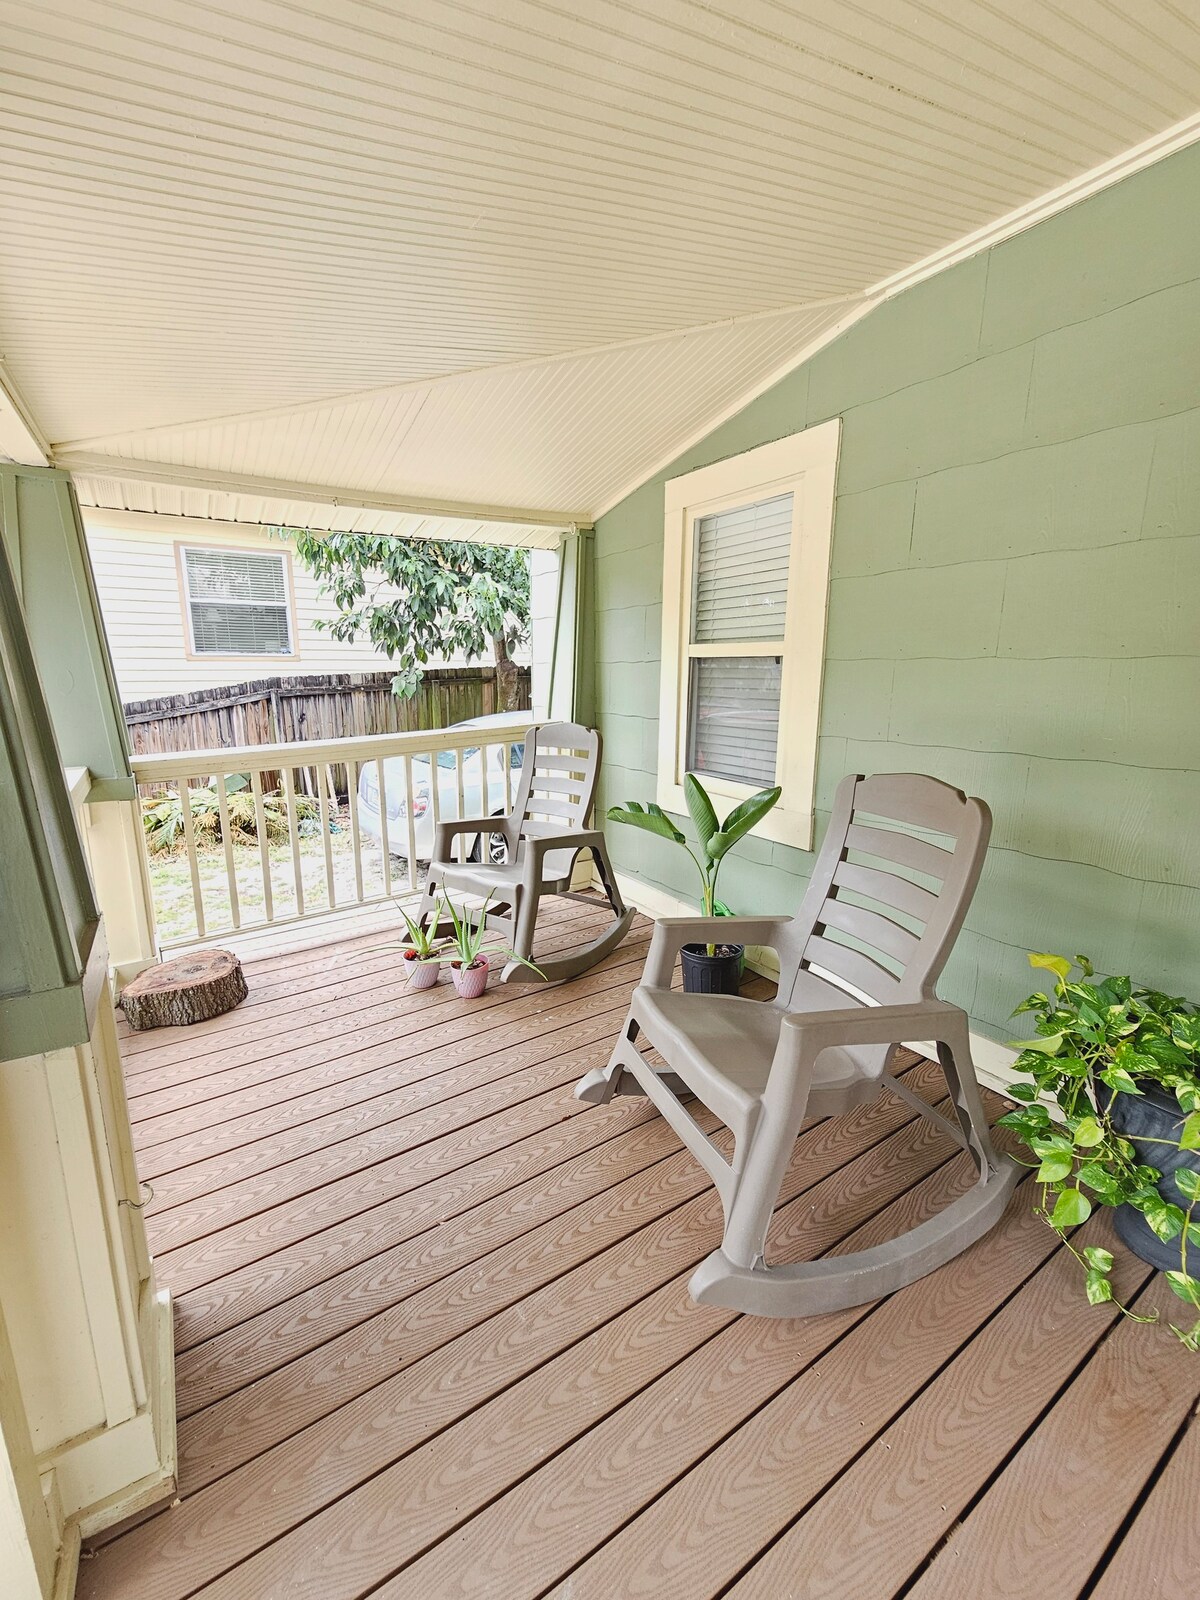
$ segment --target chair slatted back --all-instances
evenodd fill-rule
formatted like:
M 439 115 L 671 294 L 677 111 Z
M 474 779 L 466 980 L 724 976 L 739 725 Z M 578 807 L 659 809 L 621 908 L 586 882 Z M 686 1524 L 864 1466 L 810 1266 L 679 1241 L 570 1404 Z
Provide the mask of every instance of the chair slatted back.
M 534 837 L 585 828 L 592 809 L 600 767 L 601 741 L 599 733 L 582 725 L 564 722 L 539 724 L 526 734 L 522 767 L 513 809 L 521 817 L 520 835 Z
M 992 825 L 987 804 L 931 777 L 915 774 L 882 774 L 871 777 L 851 774 L 839 785 L 828 830 L 808 889 L 782 950 L 779 1004 L 788 1005 L 807 968 L 847 991 L 881 1004 L 930 997 L 964 919 L 979 877 Z

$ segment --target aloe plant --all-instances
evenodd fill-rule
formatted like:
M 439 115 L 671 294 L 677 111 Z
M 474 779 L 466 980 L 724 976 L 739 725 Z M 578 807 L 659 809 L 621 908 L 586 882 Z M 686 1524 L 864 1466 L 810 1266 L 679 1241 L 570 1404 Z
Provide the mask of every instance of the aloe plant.
M 453 931 L 447 940 L 463 969 L 470 968 L 481 955 L 517 962 L 544 977 L 541 969 L 506 946 L 488 943 L 486 920 L 490 895 L 476 913 L 464 906 L 460 913 L 448 898 L 445 902 L 445 908 L 449 915 Z
M 607 820 L 637 827 L 667 839 L 683 848 L 695 864 L 700 877 L 703 914 L 708 917 L 731 915 L 730 908 L 715 897 L 720 866 L 728 852 L 760 822 L 779 800 L 782 791 L 778 786 L 760 791 L 741 802 L 720 823 L 711 799 L 697 777 L 689 772 L 684 779 L 685 798 L 697 836 L 699 854 L 692 849 L 685 834 L 657 804 L 632 801 L 611 807 L 607 813 Z M 715 954 L 715 945 L 709 944 L 708 953 Z

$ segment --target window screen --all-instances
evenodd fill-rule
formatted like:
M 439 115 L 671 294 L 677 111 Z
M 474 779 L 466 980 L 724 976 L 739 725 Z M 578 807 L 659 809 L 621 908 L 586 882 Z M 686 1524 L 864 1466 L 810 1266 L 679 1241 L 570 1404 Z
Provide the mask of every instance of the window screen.
M 784 636 L 793 514 L 793 495 L 789 493 L 768 500 L 698 518 L 695 527 L 695 561 L 692 639 L 694 643 L 782 640 Z
M 775 784 L 782 671 L 794 505 L 792 492 L 697 518 L 694 526 L 686 769 L 758 787 Z
M 194 653 L 233 655 L 286 655 L 292 653 L 291 626 L 283 554 L 192 548 L 184 550 L 185 576 Z
M 722 657 L 696 657 L 692 663 L 690 684 L 687 769 L 700 774 L 709 774 L 762 788 L 775 784 L 781 685 L 781 659 L 773 656 Z

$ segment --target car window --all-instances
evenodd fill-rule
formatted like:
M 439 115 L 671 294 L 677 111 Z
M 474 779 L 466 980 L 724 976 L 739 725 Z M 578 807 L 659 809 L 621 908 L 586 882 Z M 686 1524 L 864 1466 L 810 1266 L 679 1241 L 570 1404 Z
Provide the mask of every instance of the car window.
M 509 766 L 514 769 L 519 768 L 522 764 L 524 752 L 524 742 L 512 744 L 510 747 Z
M 450 770 L 454 769 L 456 762 L 456 753 L 451 750 L 442 750 L 437 753 L 437 760 L 440 768 Z M 470 747 L 459 752 L 464 759 L 478 755 L 478 747 Z

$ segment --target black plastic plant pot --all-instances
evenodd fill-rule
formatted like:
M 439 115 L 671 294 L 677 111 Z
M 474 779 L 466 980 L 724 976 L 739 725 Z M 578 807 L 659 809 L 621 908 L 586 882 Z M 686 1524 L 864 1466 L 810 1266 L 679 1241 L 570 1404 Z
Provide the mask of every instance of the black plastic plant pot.
M 1184 1167 L 1200 1173 L 1200 1151 L 1180 1151 L 1150 1140 L 1178 1141 L 1182 1113 L 1174 1097 L 1150 1085 L 1138 1085 L 1144 1089 L 1143 1095 L 1112 1094 L 1108 1109 L 1113 1126 L 1134 1144 L 1139 1162 L 1156 1168 L 1164 1174 L 1158 1188 L 1164 1200 L 1186 1210 L 1186 1204 L 1175 1184 L 1173 1174 Z M 1119 1238 L 1141 1259 L 1161 1270 L 1179 1270 L 1184 1246 L 1179 1237 L 1164 1242 L 1155 1235 L 1140 1212 L 1127 1204 L 1115 1208 L 1114 1225 Z M 1187 1243 L 1187 1271 L 1200 1275 L 1200 1247 Z
M 716 953 L 709 956 L 707 944 L 687 944 L 682 947 L 681 954 L 684 992 L 691 993 L 738 995 L 744 963 L 744 946 L 739 944 L 720 944 L 713 947 Z

